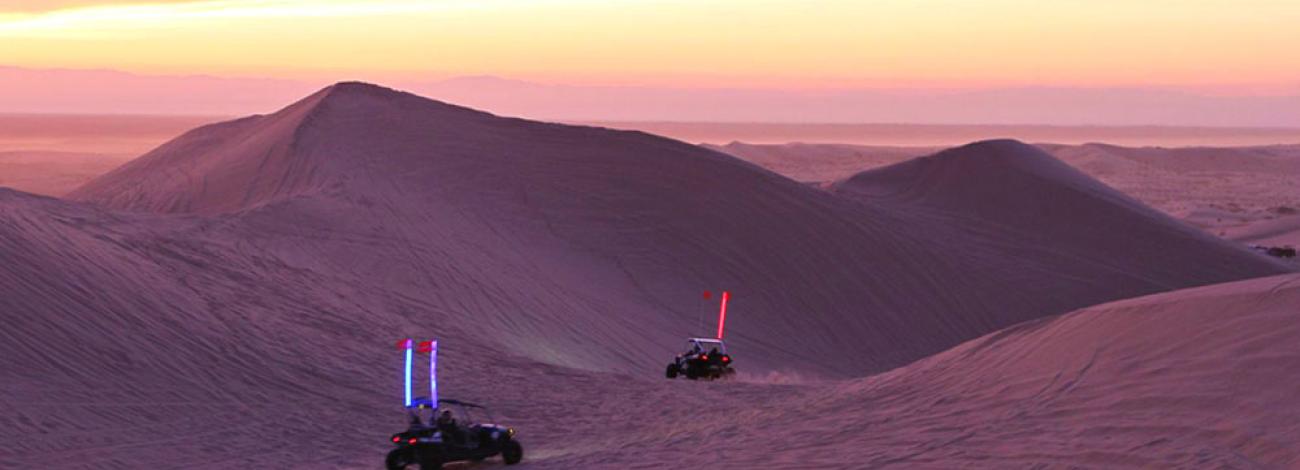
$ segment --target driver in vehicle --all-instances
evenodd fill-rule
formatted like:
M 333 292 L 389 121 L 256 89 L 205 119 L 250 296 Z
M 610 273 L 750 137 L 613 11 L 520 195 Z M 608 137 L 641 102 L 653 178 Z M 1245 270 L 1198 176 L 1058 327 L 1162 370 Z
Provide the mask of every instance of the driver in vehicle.
M 444 410 L 438 416 L 436 424 L 438 429 L 446 440 L 458 444 L 465 444 L 465 433 L 460 428 L 453 416 L 450 410 Z

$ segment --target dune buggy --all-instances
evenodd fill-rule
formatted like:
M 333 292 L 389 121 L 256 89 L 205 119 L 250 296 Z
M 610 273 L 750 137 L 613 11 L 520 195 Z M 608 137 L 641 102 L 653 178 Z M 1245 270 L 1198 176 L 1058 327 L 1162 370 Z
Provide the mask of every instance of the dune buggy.
M 666 377 L 670 379 L 676 378 L 680 375 L 692 380 L 701 379 L 716 379 L 730 376 L 735 372 L 732 366 L 732 359 L 727 353 L 725 344 L 721 339 L 701 338 L 689 338 L 688 343 L 688 349 L 685 353 L 677 355 L 673 362 L 667 366 Z
M 515 438 L 515 429 L 497 424 L 488 409 L 480 405 L 452 399 L 439 399 L 436 406 L 426 398 L 415 400 L 410 410 L 411 425 L 406 431 L 392 435 L 390 439 L 395 448 L 388 453 L 385 465 L 388 470 L 398 470 L 414 467 L 424 470 L 439 470 L 444 463 L 459 461 L 480 461 L 500 454 L 506 465 L 518 464 L 523 458 L 523 448 Z M 421 415 L 426 410 L 432 411 L 426 422 Z

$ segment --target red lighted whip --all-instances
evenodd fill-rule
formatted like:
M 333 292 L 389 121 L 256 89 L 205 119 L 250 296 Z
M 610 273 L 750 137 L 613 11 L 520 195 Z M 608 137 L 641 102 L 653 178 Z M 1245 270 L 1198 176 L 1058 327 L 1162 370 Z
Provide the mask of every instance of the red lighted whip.
M 727 303 L 729 299 L 729 291 L 722 291 L 720 315 L 718 325 L 717 339 L 722 340 L 723 336 L 726 314 Z

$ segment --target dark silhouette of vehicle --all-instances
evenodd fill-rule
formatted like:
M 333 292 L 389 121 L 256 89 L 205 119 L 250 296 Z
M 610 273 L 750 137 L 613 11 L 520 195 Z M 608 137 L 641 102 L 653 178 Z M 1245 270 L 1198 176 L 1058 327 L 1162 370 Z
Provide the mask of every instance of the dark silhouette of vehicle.
M 1279 258 L 1294 259 L 1296 256 L 1296 249 L 1291 246 L 1277 246 L 1271 247 L 1259 245 L 1254 245 L 1250 247 L 1256 251 L 1275 257 Z
M 488 409 L 480 405 L 452 399 L 439 399 L 435 407 L 427 398 L 415 399 L 411 410 L 411 426 L 405 431 L 393 435 L 390 439 L 396 448 L 388 453 L 385 464 L 388 470 L 399 470 L 413 467 L 422 470 L 438 470 L 444 463 L 460 461 L 478 461 L 500 455 L 505 464 L 512 465 L 521 462 L 523 455 L 522 445 L 515 439 L 515 429 L 497 424 Z M 420 417 L 422 410 L 432 410 L 427 422 Z
M 680 375 L 692 380 L 701 379 L 716 379 L 730 376 L 735 372 L 732 366 L 733 360 L 727 352 L 725 344 L 722 340 L 706 338 L 691 338 L 687 340 L 689 346 L 687 352 L 677 355 L 673 362 L 667 366 L 666 377 L 670 379 L 676 378 Z
M 1267 250 L 1267 254 L 1271 256 L 1282 258 L 1296 258 L 1296 248 L 1287 246 L 1289 247 L 1271 247 Z

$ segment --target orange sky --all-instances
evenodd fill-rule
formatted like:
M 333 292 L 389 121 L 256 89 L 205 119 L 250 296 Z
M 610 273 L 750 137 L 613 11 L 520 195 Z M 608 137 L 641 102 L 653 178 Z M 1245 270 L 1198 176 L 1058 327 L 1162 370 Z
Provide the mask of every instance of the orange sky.
M 843 1 L 788 0 L 207 0 L 146 3 L 108 0 L 0 1 L 0 65 L 34 68 L 102 68 L 149 74 L 199 74 L 307 79 L 357 78 L 377 81 L 487 74 L 545 82 L 696 86 L 824 88 L 898 86 L 1166 86 L 1200 88 L 1232 93 L 1293 93 L 1300 89 L 1300 0 L 865 0 Z

